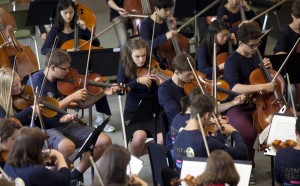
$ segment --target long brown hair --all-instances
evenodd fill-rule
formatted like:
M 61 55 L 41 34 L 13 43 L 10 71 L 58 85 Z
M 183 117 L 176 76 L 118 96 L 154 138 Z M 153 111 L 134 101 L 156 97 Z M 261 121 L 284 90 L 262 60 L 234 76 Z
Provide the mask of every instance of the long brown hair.
M 112 185 L 117 184 L 122 185 L 126 185 L 128 181 L 128 178 L 126 174 L 127 166 L 130 160 L 130 154 L 128 150 L 121 146 L 116 144 L 113 144 L 106 149 L 101 158 L 99 162 L 99 172 L 102 179 L 104 183 L 104 185 Z M 93 186 L 99 185 L 99 184 L 97 179 L 94 179 Z
M 126 43 L 124 47 L 121 52 L 121 62 L 123 62 L 125 67 L 125 73 L 126 77 L 131 78 L 133 78 L 132 79 L 136 77 L 137 69 L 137 67 L 132 58 L 132 54 L 134 50 L 138 50 L 144 48 L 146 49 L 146 61 L 144 65 L 145 66 L 147 66 L 149 64 L 150 54 L 150 50 L 147 42 L 141 38 L 140 37 L 136 37 L 138 38 L 129 39 Z
M 36 128 L 22 127 L 19 132 L 15 140 L 14 141 L 13 148 L 10 152 L 9 157 L 7 161 L 7 163 L 13 166 L 18 167 L 27 166 L 33 164 L 42 164 L 42 149 L 44 145 L 45 137 L 44 133 L 38 128 Z
M 197 177 L 195 181 L 197 186 L 205 186 L 211 184 L 221 184 L 226 183 L 230 185 L 231 186 L 236 186 L 238 183 L 240 178 L 235 168 L 234 163 L 230 155 L 226 152 L 222 150 L 214 150 L 210 155 L 207 160 L 207 164 L 204 173 Z

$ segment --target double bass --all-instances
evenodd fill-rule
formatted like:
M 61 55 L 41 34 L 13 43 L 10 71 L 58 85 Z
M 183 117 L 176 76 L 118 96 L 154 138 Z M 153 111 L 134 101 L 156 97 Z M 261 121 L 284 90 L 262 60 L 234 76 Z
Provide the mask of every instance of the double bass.
M 15 21 L 12 15 L 8 12 L 2 8 L 0 8 L 0 34 L 1 32 L 0 41 L 0 67 L 5 66 L 12 67 L 13 63 L 14 57 L 17 56 L 17 62 L 16 69 L 21 78 L 21 79 L 28 75 L 29 74 L 38 70 L 38 64 L 37 59 L 34 53 L 30 47 L 28 46 L 22 46 L 16 39 L 14 35 L 14 31 L 16 30 L 17 26 Z

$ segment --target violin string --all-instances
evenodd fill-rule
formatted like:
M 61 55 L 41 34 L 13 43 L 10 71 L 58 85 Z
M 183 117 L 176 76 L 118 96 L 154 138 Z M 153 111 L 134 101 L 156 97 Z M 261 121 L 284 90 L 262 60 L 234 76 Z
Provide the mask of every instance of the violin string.
M 208 158 L 210 155 L 210 153 L 206 138 L 206 135 L 205 135 L 201 119 L 199 113 L 197 113 L 197 117 L 198 123 L 200 127 L 200 132 L 201 130 L 202 135 L 206 150 Z
M 213 77 L 212 83 L 213 91 L 213 96 L 215 100 L 216 104 L 215 108 L 215 112 L 216 114 L 218 109 L 217 98 L 217 70 L 216 72 L 217 68 L 217 61 L 216 56 L 217 58 L 216 45 L 216 34 L 214 35 L 213 50 L 213 70 L 212 74 L 213 73 L 212 77 Z
M 86 69 L 85 73 L 84 86 L 83 88 L 86 89 L 87 87 L 86 88 L 87 84 L 87 80 L 88 70 L 89 66 L 90 58 L 92 43 L 92 39 L 94 32 L 94 25 L 92 26 L 91 37 L 89 45 L 89 49 L 87 59 Z
M 14 59 L 12 71 L 11 78 L 10 86 L 8 87 L 10 87 L 8 95 L 8 103 L 6 112 L 6 116 L 5 116 L 6 118 L 10 116 L 10 114 L 13 114 L 9 112 L 11 111 L 10 110 L 12 95 L 11 97 L 12 92 L 12 88 L 15 74 L 17 60 L 17 56 L 16 54 Z

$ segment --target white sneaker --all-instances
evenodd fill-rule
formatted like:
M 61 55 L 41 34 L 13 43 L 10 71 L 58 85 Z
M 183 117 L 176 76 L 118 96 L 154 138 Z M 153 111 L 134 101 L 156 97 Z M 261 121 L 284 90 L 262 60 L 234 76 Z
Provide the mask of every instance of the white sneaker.
M 107 123 L 104 129 L 104 132 L 111 133 L 115 131 L 115 127 L 112 126 L 108 124 Z

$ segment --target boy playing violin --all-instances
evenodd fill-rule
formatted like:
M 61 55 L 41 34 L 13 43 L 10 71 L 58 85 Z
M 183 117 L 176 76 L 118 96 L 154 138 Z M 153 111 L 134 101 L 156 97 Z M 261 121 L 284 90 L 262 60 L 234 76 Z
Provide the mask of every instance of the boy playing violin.
M 239 132 L 233 127 L 229 124 L 227 120 L 223 120 L 220 122 L 222 127 L 222 133 L 218 130 L 216 135 L 214 137 L 213 135 L 203 136 L 200 130 L 200 123 L 198 122 L 197 115 L 199 114 L 203 128 L 211 124 L 212 113 L 213 113 L 215 106 L 215 101 L 211 96 L 203 94 L 195 96 L 190 106 L 191 110 L 191 116 L 187 123 L 185 127 L 178 135 L 175 141 L 174 146 L 174 151 L 176 162 L 175 161 L 176 168 L 180 170 L 183 157 L 207 157 L 207 153 L 205 147 L 203 138 L 207 138 L 206 139 L 210 153 L 211 152 L 217 149 L 226 151 L 231 155 L 233 159 L 245 160 L 248 158 L 246 145 Z M 231 135 L 235 144 L 234 147 L 227 146 L 225 143 L 225 139 L 222 134 L 229 135 Z M 207 135 L 207 132 L 204 133 Z
M 84 126 L 73 122 L 74 116 L 70 114 L 66 115 L 59 114 L 51 119 L 45 120 L 45 126 L 49 135 L 49 141 L 51 146 L 59 151 L 67 158 L 75 152 L 75 148 L 82 146 L 87 137 L 94 131 L 94 128 L 88 126 Z M 60 49 L 57 49 L 53 52 L 52 61 L 49 62 L 50 53 L 49 52 L 46 58 L 45 70 L 41 70 L 32 75 L 33 87 L 41 88 L 44 77 L 47 75 L 43 91 L 41 92 L 41 96 L 48 96 L 56 98 L 60 98 L 56 83 L 58 79 L 63 79 L 68 72 L 70 67 L 71 59 L 70 55 L 67 52 Z M 63 98 L 59 102 L 59 108 L 66 109 L 70 102 L 75 101 L 80 108 L 86 108 L 93 104 L 106 94 L 108 95 L 113 93 L 112 89 L 105 89 L 102 93 L 97 96 L 89 96 L 86 89 L 81 89 Z M 71 174 L 71 184 L 75 184 L 79 181 L 82 181 L 82 175 L 90 166 L 89 158 L 89 153 L 85 153 L 77 168 L 74 169 Z M 95 160 L 99 159 L 103 151 L 112 143 L 110 137 L 103 133 L 101 133 L 98 138 L 94 148 L 94 158 Z M 47 62 L 52 63 L 48 66 Z M 27 84 L 31 84 L 29 80 Z

